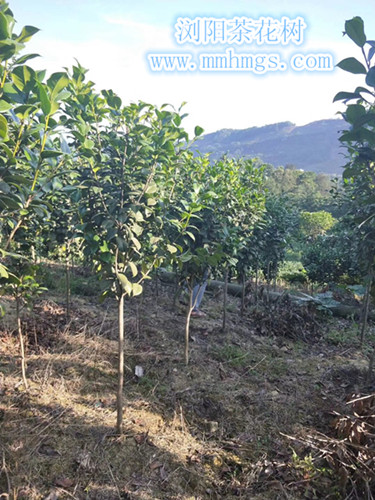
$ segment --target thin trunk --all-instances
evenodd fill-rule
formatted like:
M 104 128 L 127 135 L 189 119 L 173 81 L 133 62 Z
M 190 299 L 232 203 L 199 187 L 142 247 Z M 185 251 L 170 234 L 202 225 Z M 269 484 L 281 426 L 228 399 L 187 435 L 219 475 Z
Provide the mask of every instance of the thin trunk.
M 189 363 L 189 344 L 190 324 L 190 320 L 194 305 L 193 304 L 193 287 L 191 287 L 189 291 L 189 304 L 187 312 L 185 328 L 185 361 L 186 367 Z
M 224 277 L 224 285 L 223 304 L 223 316 L 222 331 L 224 332 L 226 331 L 227 315 L 227 306 L 228 286 L 228 269 L 226 266 Z
M 19 339 L 20 347 L 22 377 L 25 389 L 28 389 L 28 384 L 26 376 L 26 363 L 25 354 L 24 341 L 23 337 L 21 324 L 20 309 L 20 299 L 18 296 L 16 299 L 16 307 L 17 323 Z
M 37 335 L 36 326 L 34 322 L 34 343 L 35 347 L 38 347 L 38 339 Z
M 245 272 L 243 272 L 242 277 L 242 289 L 241 300 L 241 304 L 240 315 L 243 316 L 245 307 L 246 286 L 246 277 Z
M 21 218 L 11 232 L 5 245 L 4 250 L 8 250 L 9 247 L 16 233 L 22 224 L 23 220 L 23 218 Z
M 36 264 L 37 262 L 36 253 L 34 245 L 32 245 L 31 248 L 31 254 L 33 263 Z
M 123 395 L 124 373 L 124 295 L 122 292 L 118 300 L 118 327 L 119 331 L 118 344 L 118 379 L 117 402 L 117 420 L 116 429 L 118 434 L 121 434 L 122 430 L 123 406 Z
M 258 266 L 256 266 L 255 283 L 255 303 L 257 306 L 258 302 Z
M 372 281 L 372 277 L 371 277 L 368 283 L 366 288 L 366 292 L 364 304 L 363 316 L 361 328 L 360 341 L 361 346 L 363 345 L 366 328 L 368 319 L 371 291 Z
M 175 285 L 175 289 L 173 299 L 173 308 L 175 309 L 177 304 L 177 300 L 179 300 L 181 296 L 182 291 L 182 287 L 178 286 L 178 278 L 177 281 L 177 285 Z
M 8 238 L 4 248 L 5 252 L 9 247 L 16 233 L 20 228 L 25 219 L 24 216 L 21 216 L 16 225 L 12 230 Z M 23 207 L 23 209 L 27 209 L 32 201 L 33 201 L 34 195 L 30 195 L 28 199 L 26 201 Z
M 267 269 L 267 304 L 269 304 L 270 300 L 270 262 L 268 262 Z
M 139 341 L 140 335 L 140 325 L 139 308 L 139 304 L 137 301 L 136 306 L 136 332 L 137 338 Z
M 158 270 L 156 270 L 155 277 L 155 290 L 156 296 L 158 299 L 159 295 L 159 283 Z
M 66 263 L 66 318 L 67 322 L 69 322 L 71 317 L 71 279 L 70 270 L 69 253 L 69 249 L 67 246 Z
M 373 370 L 375 359 L 375 348 L 374 346 L 372 354 L 369 361 L 369 366 L 367 375 L 366 379 L 366 383 L 370 383 L 372 379 L 373 374 Z
M 179 285 L 179 282 L 178 275 L 176 272 L 176 276 L 174 282 L 174 289 L 173 304 L 173 308 L 177 307 L 176 306 L 177 301 L 179 298 L 181 294 L 182 289 Z

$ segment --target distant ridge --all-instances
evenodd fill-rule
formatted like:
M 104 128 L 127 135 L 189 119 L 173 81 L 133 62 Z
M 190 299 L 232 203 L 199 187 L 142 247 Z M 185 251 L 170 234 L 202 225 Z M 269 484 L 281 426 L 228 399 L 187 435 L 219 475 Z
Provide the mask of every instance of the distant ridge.
M 233 129 L 223 129 L 216 132 L 204 135 L 200 140 L 195 143 L 195 148 L 202 153 L 211 152 L 214 159 L 220 158 L 224 153 L 231 157 L 246 157 L 251 158 L 258 157 L 265 163 L 270 163 L 276 167 L 292 164 L 301 169 L 318 173 L 335 174 L 342 175 L 342 166 L 346 163 L 345 156 L 346 150 L 341 145 L 338 139 L 341 131 L 346 128 L 346 122 L 341 119 L 318 120 L 303 126 L 297 126 L 290 122 L 282 122 L 270 125 L 239 130 Z

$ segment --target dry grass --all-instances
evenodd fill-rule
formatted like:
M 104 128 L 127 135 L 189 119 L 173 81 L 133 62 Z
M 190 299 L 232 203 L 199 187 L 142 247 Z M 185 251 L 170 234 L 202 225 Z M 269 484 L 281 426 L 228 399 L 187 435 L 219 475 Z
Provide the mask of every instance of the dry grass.
M 220 332 L 220 303 L 206 296 L 208 318 L 194 320 L 191 331 L 191 365 L 183 366 L 183 312 L 171 310 L 170 297 L 165 289 L 157 298 L 150 289 L 143 300 L 126 306 L 126 407 L 124 411 L 124 434 L 120 437 L 115 435 L 116 346 L 116 306 L 111 301 L 103 306 L 81 299 L 74 302 L 72 323 L 65 325 L 64 310 L 58 301 L 44 300 L 23 319 L 28 338 L 28 373 L 31 388 L 26 393 L 21 385 L 17 340 L 12 331 L 12 314 L 6 316 L 0 336 L 0 461 L 0 490 L 1 498 L 18 499 L 142 499 L 179 500 L 235 498 L 251 499 L 314 498 L 300 468 L 293 466 L 293 452 L 290 440 L 281 434 L 296 435 L 304 431 L 327 431 L 331 410 L 342 412 L 347 394 L 360 391 L 363 356 L 357 351 L 319 343 L 309 345 L 288 340 L 255 335 L 256 326 L 249 317 L 240 319 L 236 312 L 230 312 L 226 335 Z M 327 494 L 335 494 L 333 477 L 324 477 Z M 133 375 L 136 364 L 144 368 L 145 376 L 139 380 Z M 357 371 L 357 380 L 347 375 L 348 365 Z M 231 311 L 238 307 L 235 300 L 231 299 Z M 303 447 L 295 446 L 296 452 L 304 453 Z

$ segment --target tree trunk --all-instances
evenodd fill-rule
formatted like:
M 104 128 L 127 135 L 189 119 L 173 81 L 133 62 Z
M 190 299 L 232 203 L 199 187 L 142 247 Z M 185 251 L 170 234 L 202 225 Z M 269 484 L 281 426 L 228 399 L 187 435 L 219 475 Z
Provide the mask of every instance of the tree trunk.
M 191 287 L 189 291 L 189 304 L 187 312 L 185 328 L 185 361 L 186 367 L 189 363 L 189 344 L 190 324 L 190 320 L 192 312 L 194 306 L 193 301 L 193 287 Z
M 183 287 L 179 286 L 178 280 L 178 276 L 176 274 L 175 286 L 173 298 L 173 309 L 176 309 L 177 302 L 180 298 L 182 293 L 182 288 Z
M 22 377 L 25 389 L 28 389 L 28 384 L 26 376 L 26 364 L 25 353 L 24 342 L 21 324 L 20 309 L 20 299 L 18 296 L 16 299 L 16 306 L 17 324 L 18 332 L 20 347 L 21 365 Z
M 223 303 L 223 316 L 222 331 L 224 332 L 226 331 L 227 315 L 227 306 L 228 286 L 228 269 L 226 266 L 224 277 L 224 284 Z
M 67 246 L 66 263 L 66 321 L 69 322 L 71 317 L 71 283 L 69 255 L 69 251 Z
M 121 434 L 122 430 L 123 406 L 123 395 L 124 373 L 124 295 L 122 292 L 118 300 L 118 327 L 119 331 L 118 344 L 118 379 L 117 402 L 117 420 L 116 429 L 118 434 Z
M 371 276 L 367 285 L 364 303 L 363 315 L 361 328 L 360 341 L 361 346 L 363 345 L 366 328 L 368 319 L 369 308 L 371 292 L 372 281 L 372 277 Z
M 269 304 L 270 300 L 270 290 L 271 286 L 270 269 L 270 262 L 268 262 L 267 267 L 267 300 L 267 304 Z
M 158 268 L 155 273 L 155 290 L 156 298 L 160 297 L 159 296 L 159 281 Z
M 34 245 L 31 245 L 31 249 L 30 247 L 31 252 L 32 260 L 35 265 L 37 262 L 36 252 L 35 249 Z
M 140 321 L 139 308 L 139 304 L 137 301 L 136 306 L 136 332 L 137 338 L 139 341 L 140 337 Z
M 245 307 L 246 288 L 246 278 L 245 271 L 242 275 L 242 287 L 241 302 L 240 315 L 243 316 Z
M 373 374 L 373 370 L 375 359 L 375 348 L 374 346 L 373 351 L 369 360 L 369 366 L 367 375 L 366 379 L 366 383 L 370 383 L 372 379 Z

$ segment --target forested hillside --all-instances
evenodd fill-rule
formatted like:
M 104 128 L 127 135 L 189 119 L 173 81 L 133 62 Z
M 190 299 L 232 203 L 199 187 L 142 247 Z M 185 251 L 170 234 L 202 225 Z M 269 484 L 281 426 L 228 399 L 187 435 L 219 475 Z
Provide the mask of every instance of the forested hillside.
M 199 140 L 196 146 L 201 153 L 212 153 L 212 158 L 216 159 L 225 154 L 231 157 L 237 157 L 260 158 L 262 162 L 271 164 L 277 167 L 291 164 L 300 169 L 321 173 L 342 175 L 342 167 L 345 163 L 344 150 L 340 145 L 339 138 L 340 132 L 347 127 L 342 119 L 317 121 L 303 126 L 297 126 L 290 122 L 285 122 L 259 127 L 254 127 L 242 130 L 225 129 L 205 135 Z

